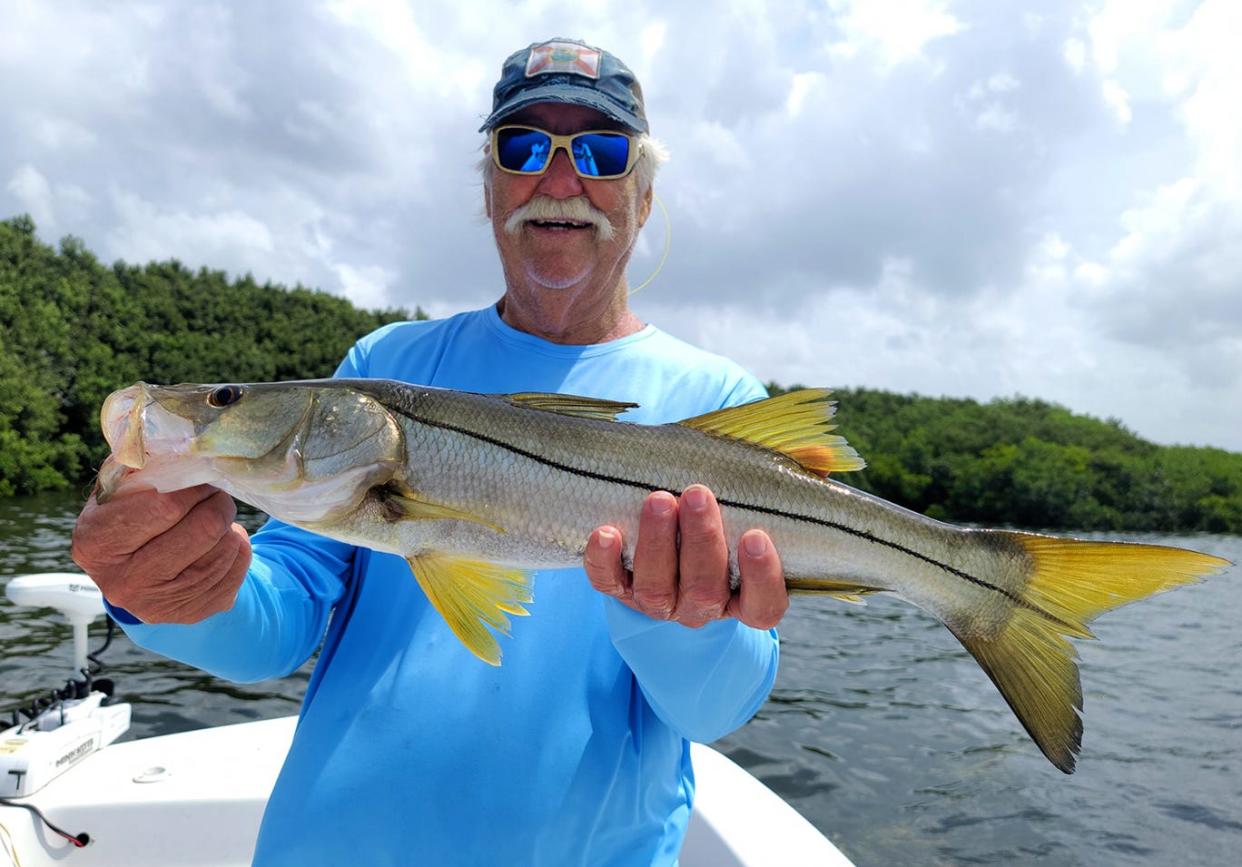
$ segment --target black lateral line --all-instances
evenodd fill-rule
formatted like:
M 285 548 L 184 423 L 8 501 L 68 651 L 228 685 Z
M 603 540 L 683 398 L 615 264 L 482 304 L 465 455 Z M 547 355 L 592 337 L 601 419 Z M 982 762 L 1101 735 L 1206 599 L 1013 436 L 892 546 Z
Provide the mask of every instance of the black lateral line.
M 760 505 L 718 498 L 718 504 L 811 524 L 839 531 L 876 544 L 894 549 L 945 571 L 968 582 L 1002 595 L 1018 606 L 1032 611 L 1076 633 L 1078 629 L 1006 589 L 897 543 L 849 526 L 811 516 L 798 514 Z M 651 492 L 667 489 L 645 482 L 611 476 L 566 464 L 520 448 L 502 440 L 468 429 L 420 417 L 401 410 L 395 410 L 415 422 L 461 434 L 504 449 L 549 467 L 578 476 L 608 483 L 623 485 Z M 673 494 L 680 497 L 683 491 L 669 490 Z

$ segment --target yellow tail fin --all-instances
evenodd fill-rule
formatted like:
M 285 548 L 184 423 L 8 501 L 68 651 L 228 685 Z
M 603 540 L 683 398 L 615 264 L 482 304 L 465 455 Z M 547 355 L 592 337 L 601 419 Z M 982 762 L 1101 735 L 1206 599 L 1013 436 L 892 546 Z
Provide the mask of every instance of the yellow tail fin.
M 1072 774 L 1080 747 L 1082 696 L 1075 650 L 1066 637 L 1093 638 L 1086 623 L 1102 612 L 1193 581 L 1226 567 L 1230 561 L 1185 549 L 1129 543 L 1089 541 L 996 531 L 1014 543 L 1030 560 L 1029 578 L 1011 615 L 1002 626 L 986 635 L 976 634 L 966 623 L 946 623 L 988 674 L 1045 756 L 1061 771 Z

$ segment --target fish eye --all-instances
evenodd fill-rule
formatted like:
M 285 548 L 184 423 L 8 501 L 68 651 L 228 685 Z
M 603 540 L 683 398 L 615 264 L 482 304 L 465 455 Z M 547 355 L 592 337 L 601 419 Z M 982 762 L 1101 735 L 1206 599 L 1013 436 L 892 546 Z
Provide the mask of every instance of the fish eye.
M 223 408 L 237 402 L 243 396 L 243 390 L 241 386 L 235 385 L 225 385 L 215 388 L 208 396 L 207 401 L 210 406 L 214 408 Z

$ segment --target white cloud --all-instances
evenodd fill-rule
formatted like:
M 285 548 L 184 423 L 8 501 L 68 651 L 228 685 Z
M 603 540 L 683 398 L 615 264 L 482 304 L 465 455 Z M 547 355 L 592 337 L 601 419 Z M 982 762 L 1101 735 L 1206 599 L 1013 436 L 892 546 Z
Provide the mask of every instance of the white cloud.
M 1012 132 L 1017 127 L 1017 115 L 995 103 L 987 106 L 975 116 L 975 125 L 982 130 L 990 130 L 1002 133 Z
M 1239 84 L 1242 80 L 1242 53 L 1238 50 L 1237 35 L 1242 32 L 1242 5 L 1226 0 L 1208 0 L 1199 6 L 1184 27 L 1169 34 L 1165 40 L 1168 62 L 1165 87 L 1174 97 L 1181 99 L 1181 115 L 1189 137 L 1198 147 L 1198 171 L 1223 196 L 1236 201 L 1242 198 L 1242 112 L 1238 111 Z
M 50 185 L 47 180 L 34 166 L 27 164 L 17 169 L 7 184 L 8 191 L 13 194 L 21 205 L 38 223 L 46 225 L 54 230 L 57 224 L 52 203 L 52 194 Z
M 641 35 L 642 57 L 645 66 L 649 66 L 664 46 L 667 34 L 667 23 L 662 20 L 656 20 L 647 25 L 643 30 Z
M 196 262 L 218 261 L 223 258 L 256 261 L 261 261 L 263 257 L 253 255 L 273 252 L 274 248 L 272 233 L 263 223 L 250 215 L 237 210 L 197 213 L 181 210 L 166 210 L 134 193 L 117 190 L 113 197 L 119 223 L 109 234 L 110 247 L 128 261 L 143 261 L 173 258 Z
M 793 74 L 791 78 L 789 92 L 786 102 L 786 111 L 792 118 L 800 114 L 808 95 L 812 89 L 818 86 L 823 82 L 824 76 L 817 72 L 802 72 Z
M 1072 37 L 1064 41 L 1063 50 L 1063 56 L 1068 65 L 1075 74 L 1081 73 L 1086 64 L 1087 50 L 1086 44 L 1080 37 Z
M 16 170 L 5 188 L 12 194 L 23 210 L 30 214 L 37 224 L 44 226 L 51 231 L 57 231 L 63 222 L 75 223 L 80 221 L 92 204 L 92 197 L 80 187 L 67 183 L 52 184 L 34 165 L 26 164 Z
M 957 33 L 962 27 L 961 22 L 946 10 L 946 4 L 937 0 L 828 0 L 828 5 L 837 17 L 841 38 L 831 44 L 830 49 L 836 55 L 847 58 L 865 54 L 873 55 L 881 66 L 890 67 L 922 57 L 925 46 L 934 40 Z
M 80 152 L 87 152 L 98 143 L 98 136 L 93 131 L 74 120 L 63 117 L 57 117 L 42 113 L 37 113 L 28 122 L 32 136 L 42 148 L 55 151 L 64 150 Z
M 983 98 L 990 94 L 998 94 L 1005 93 L 1019 89 L 1022 84 L 1008 72 L 1001 71 L 992 75 L 985 80 L 980 80 L 972 84 L 968 92 L 968 98 L 976 100 Z
M 1109 105 L 1117 119 L 1123 126 L 1130 122 L 1132 115 L 1129 103 L 1129 95 L 1123 87 L 1116 81 L 1112 79 L 1105 79 L 1102 86 L 1102 90 L 1105 101 Z
M 389 270 L 379 266 L 356 266 L 345 264 L 337 264 L 335 269 L 340 279 L 345 296 L 358 306 L 368 308 L 384 308 L 392 305 L 389 288 L 397 276 Z

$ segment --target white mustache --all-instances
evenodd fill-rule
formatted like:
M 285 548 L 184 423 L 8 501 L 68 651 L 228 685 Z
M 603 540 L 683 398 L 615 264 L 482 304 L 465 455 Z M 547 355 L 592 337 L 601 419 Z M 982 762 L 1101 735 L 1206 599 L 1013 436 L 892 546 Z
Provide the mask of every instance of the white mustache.
M 607 216 L 582 196 L 566 199 L 556 199 L 541 195 L 533 198 L 528 202 L 511 213 L 506 220 L 504 226 L 505 232 L 512 235 L 517 233 L 524 222 L 538 220 L 562 220 L 591 224 L 595 229 L 599 240 L 608 241 L 614 237 L 615 231 Z

